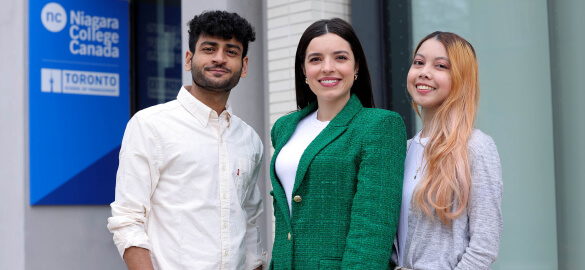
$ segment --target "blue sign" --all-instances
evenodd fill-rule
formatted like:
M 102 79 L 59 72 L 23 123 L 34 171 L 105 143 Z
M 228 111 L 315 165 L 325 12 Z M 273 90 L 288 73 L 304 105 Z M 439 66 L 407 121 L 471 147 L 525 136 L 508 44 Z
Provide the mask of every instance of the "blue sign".
M 114 200 L 115 178 L 121 141 L 130 112 L 129 103 L 129 2 L 122 0 L 100 0 L 90 1 L 60 0 L 56 2 L 37 0 L 29 0 L 29 107 L 30 171 L 30 204 L 35 205 L 101 204 L 109 204 Z

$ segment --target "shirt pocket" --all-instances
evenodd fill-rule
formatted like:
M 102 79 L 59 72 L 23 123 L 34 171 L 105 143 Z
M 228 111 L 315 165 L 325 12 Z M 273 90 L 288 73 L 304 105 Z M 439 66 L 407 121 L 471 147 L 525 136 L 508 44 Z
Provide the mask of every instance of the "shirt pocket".
M 237 160 L 236 169 L 236 175 L 235 180 L 236 191 L 240 204 L 243 205 L 249 188 L 252 181 L 252 175 L 254 166 L 254 162 L 248 159 L 239 157 Z

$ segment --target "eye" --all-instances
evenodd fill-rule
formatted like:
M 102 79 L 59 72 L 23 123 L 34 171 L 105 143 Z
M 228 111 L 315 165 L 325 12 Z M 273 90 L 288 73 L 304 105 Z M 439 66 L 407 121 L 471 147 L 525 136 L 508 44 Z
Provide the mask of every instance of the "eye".
M 417 66 L 424 65 L 424 64 L 421 60 L 415 59 L 413 62 L 413 66 Z
M 338 55 L 336 58 L 336 59 L 341 60 L 348 60 L 348 57 L 344 55 Z
M 237 56 L 238 54 L 239 53 L 235 50 L 228 50 L 227 53 L 229 56 Z
M 214 48 L 210 47 L 203 47 L 201 50 L 204 52 L 209 53 L 214 51 Z
M 309 58 L 308 62 L 317 62 L 321 60 L 319 57 L 311 57 L 313 58 Z
M 449 66 L 444 64 L 439 63 L 440 64 L 435 65 L 439 68 L 442 69 L 449 69 Z

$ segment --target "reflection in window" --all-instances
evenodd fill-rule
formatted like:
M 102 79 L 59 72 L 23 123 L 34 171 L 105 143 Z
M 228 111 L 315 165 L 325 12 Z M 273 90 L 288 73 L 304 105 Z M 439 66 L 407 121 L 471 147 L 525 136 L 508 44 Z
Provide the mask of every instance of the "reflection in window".
M 134 76 L 135 104 L 134 108 L 136 111 L 154 105 L 175 99 L 182 84 L 182 77 L 181 18 L 181 0 L 139 0 L 134 3 L 134 46 L 134 57 L 133 66 L 135 70 Z

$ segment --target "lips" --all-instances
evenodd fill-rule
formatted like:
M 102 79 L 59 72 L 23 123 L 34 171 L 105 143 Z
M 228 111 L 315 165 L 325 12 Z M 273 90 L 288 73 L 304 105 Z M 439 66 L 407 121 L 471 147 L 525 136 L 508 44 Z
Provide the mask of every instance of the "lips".
M 207 71 L 208 71 L 214 74 L 219 75 L 227 73 L 230 73 L 230 70 L 225 68 L 217 67 L 205 67 L 204 70 Z
M 318 80 L 320 84 L 326 87 L 330 87 L 338 85 L 340 83 L 341 79 L 337 78 L 333 78 L 325 77 L 327 78 L 322 78 L 319 80 Z
M 416 85 L 417 92 L 421 93 L 422 94 L 428 93 L 436 89 L 437 88 L 432 87 L 428 85 L 421 84 L 417 84 L 419 85 Z

